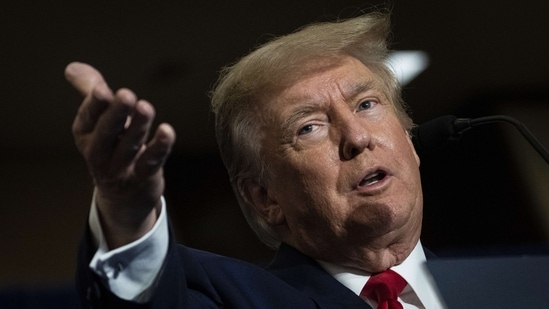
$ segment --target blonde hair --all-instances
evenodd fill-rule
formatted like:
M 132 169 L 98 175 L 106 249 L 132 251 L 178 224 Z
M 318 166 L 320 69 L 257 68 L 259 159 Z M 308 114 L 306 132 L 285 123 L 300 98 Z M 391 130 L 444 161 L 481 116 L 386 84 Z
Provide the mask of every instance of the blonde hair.
M 279 247 L 280 241 L 279 236 L 251 205 L 247 204 L 237 188 L 238 181 L 244 179 L 252 180 L 264 186 L 267 185 L 268 168 L 261 156 L 260 123 L 254 108 L 268 94 L 276 94 L 279 90 L 295 81 L 308 72 L 328 63 L 332 63 L 348 55 L 359 60 L 379 77 L 396 112 L 403 126 L 409 130 L 413 123 L 407 113 L 405 105 L 401 98 L 399 84 L 385 63 L 387 53 L 387 40 L 390 30 L 389 15 L 381 13 L 371 13 L 339 22 L 313 24 L 300 29 L 294 33 L 277 38 L 259 47 L 233 65 L 223 68 L 218 81 L 211 95 L 211 103 L 216 122 L 216 135 L 222 158 L 228 171 L 232 186 L 244 215 L 251 227 L 265 244 L 273 248 Z

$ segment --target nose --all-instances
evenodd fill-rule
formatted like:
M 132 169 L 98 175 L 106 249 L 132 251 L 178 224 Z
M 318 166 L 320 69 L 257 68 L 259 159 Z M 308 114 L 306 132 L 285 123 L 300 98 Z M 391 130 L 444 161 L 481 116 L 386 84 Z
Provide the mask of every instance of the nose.
M 353 114 L 343 120 L 341 127 L 341 138 L 340 142 L 341 156 L 343 160 L 350 160 L 362 153 L 366 149 L 373 150 L 374 146 L 372 142 L 372 137 L 370 131 L 364 122 L 366 120 L 357 119 L 355 114 Z

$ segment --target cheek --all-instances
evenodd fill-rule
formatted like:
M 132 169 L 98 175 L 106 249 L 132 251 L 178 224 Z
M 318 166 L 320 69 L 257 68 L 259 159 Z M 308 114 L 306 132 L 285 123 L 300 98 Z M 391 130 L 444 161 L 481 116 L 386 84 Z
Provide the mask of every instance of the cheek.
M 420 159 L 416 151 L 411 138 L 406 131 L 406 134 L 407 138 L 406 138 L 409 149 L 413 152 L 413 155 L 415 159 L 416 163 L 419 168 L 420 164 Z
M 409 189 L 412 198 L 417 200 L 416 203 L 422 204 L 422 193 L 420 171 L 419 172 L 420 161 L 419 157 L 416 152 L 410 139 L 406 136 L 406 140 L 402 142 L 401 150 L 404 157 L 404 153 L 406 158 L 402 158 L 401 167 L 404 172 L 402 176 L 404 182 Z
M 406 138 L 406 141 L 402 141 L 401 146 L 396 150 L 400 152 L 400 158 L 397 162 L 402 166 L 400 168 L 404 171 L 406 171 L 406 175 L 404 175 L 412 185 L 416 185 L 421 183 L 420 176 L 419 172 L 420 160 L 413 146 L 409 140 L 409 138 Z
M 326 188 L 327 183 L 330 183 L 334 177 L 337 177 L 338 173 L 339 159 L 337 151 L 328 147 L 318 147 L 312 150 L 302 151 L 298 151 L 286 156 L 281 156 L 272 161 L 272 171 L 277 175 L 277 179 L 283 180 L 284 185 L 299 183 L 300 185 L 308 190 L 314 191 L 316 187 Z
M 325 206 L 334 202 L 334 198 L 331 191 L 326 188 L 335 188 L 338 173 L 331 160 L 325 157 L 317 156 L 309 156 L 306 160 L 296 161 L 292 161 L 293 164 L 285 164 L 277 166 L 277 173 L 275 189 L 282 207 L 286 208 L 286 212 L 294 217 L 329 217 L 334 215 L 330 213 L 330 207 Z
M 412 168 L 419 167 L 420 163 L 420 159 L 416 152 L 411 139 L 407 131 L 401 127 L 397 120 L 397 122 L 392 124 L 392 128 L 386 128 L 387 132 L 394 132 L 388 135 L 387 136 L 384 142 L 391 145 L 392 151 L 395 157 L 406 162 Z
M 302 166 L 300 169 L 291 169 L 281 170 L 284 175 L 283 177 L 279 178 L 281 180 L 279 186 L 280 188 L 279 193 L 282 198 L 286 198 L 292 204 L 292 207 L 300 208 L 304 208 L 303 212 L 312 211 L 312 205 L 320 203 L 325 200 L 326 190 L 329 186 L 329 179 L 330 173 L 325 170 L 318 168 L 309 169 Z

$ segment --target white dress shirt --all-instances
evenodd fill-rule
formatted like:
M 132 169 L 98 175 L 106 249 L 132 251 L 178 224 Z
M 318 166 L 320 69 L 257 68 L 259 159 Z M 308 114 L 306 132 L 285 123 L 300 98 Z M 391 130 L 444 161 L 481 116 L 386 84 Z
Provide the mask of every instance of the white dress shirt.
M 162 197 L 162 208 L 159 216 L 153 228 L 141 238 L 123 246 L 109 251 L 102 230 L 95 202 L 95 193 L 89 216 L 89 223 L 91 231 L 98 245 L 98 249 L 90 262 L 89 267 L 103 279 L 103 283 L 116 295 L 125 300 L 129 300 L 141 303 L 148 301 L 151 297 L 154 290 L 154 285 L 161 271 L 167 252 L 169 244 L 168 226 L 165 202 Z
M 162 197 L 162 208 L 158 219 L 153 228 L 141 238 L 124 246 L 109 251 L 101 227 L 94 196 L 90 212 L 89 221 L 91 231 L 99 248 L 88 266 L 103 279 L 103 283 L 109 288 L 112 293 L 123 299 L 143 303 L 150 299 L 157 279 L 161 271 L 163 262 L 166 256 L 169 243 L 168 238 L 168 225 L 165 201 Z M 424 308 L 433 309 L 444 308 L 441 300 L 436 292 L 436 288 L 424 264 L 426 260 L 421 244 L 419 241 L 411 254 L 403 263 L 391 269 L 400 274 L 408 283 L 399 299 L 403 303 L 405 308 Z M 359 272 L 355 270 L 319 261 L 323 268 L 337 280 L 358 295 L 369 278 L 369 274 Z M 375 309 L 376 303 L 370 300 L 365 300 Z
M 426 259 L 421 243 L 419 240 L 415 247 L 409 256 L 401 264 L 390 268 L 404 278 L 408 283 L 399 297 L 399 301 L 403 304 L 404 308 L 423 308 L 434 309 L 445 308 L 436 288 L 435 284 L 425 265 Z M 325 270 L 329 273 L 337 280 L 356 294 L 360 296 L 360 292 L 372 274 L 349 268 L 336 265 L 322 261 L 318 261 Z M 374 300 L 363 298 L 371 307 L 376 308 L 378 303 Z

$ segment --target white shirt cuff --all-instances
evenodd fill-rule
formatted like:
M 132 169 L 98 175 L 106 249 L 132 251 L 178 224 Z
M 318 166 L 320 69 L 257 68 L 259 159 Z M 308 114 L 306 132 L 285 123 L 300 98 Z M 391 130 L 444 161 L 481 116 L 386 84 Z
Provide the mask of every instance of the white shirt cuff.
M 160 214 L 153 228 L 142 237 L 130 243 L 116 249 L 109 251 L 104 237 L 99 218 L 94 194 L 90 211 L 89 220 L 90 229 L 99 247 L 89 265 L 90 269 L 100 276 L 110 291 L 120 298 L 141 303 L 149 300 L 152 294 L 156 280 L 159 275 L 168 250 L 169 242 L 168 226 L 165 200 L 161 196 L 162 206 Z

